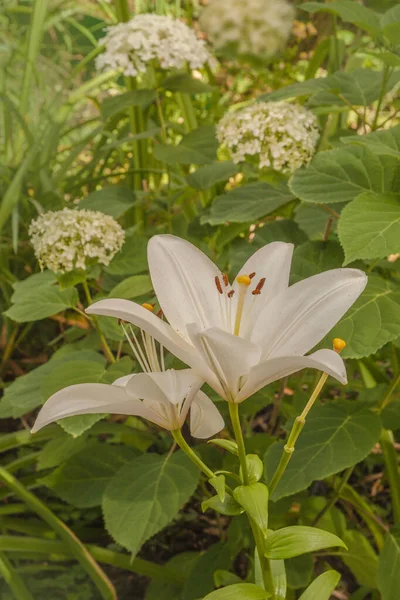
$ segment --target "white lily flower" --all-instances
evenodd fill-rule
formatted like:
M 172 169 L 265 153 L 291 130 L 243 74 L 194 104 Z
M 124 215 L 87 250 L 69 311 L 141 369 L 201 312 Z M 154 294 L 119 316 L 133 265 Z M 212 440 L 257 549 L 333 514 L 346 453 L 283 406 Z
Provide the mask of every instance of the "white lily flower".
M 136 357 L 145 372 L 126 376 L 117 379 L 113 384 L 87 383 L 69 386 L 55 393 L 49 398 L 40 411 L 32 430 L 32 434 L 50 423 L 66 417 L 85 414 L 104 413 L 131 415 L 142 417 L 170 431 L 181 429 L 190 409 L 190 431 L 193 436 L 199 438 L 208 438 L 219 432 L 224 426 L 224 422 L 216 406 L 200 389 L 204 381 L 191 369 L 176 370 L 174 369 L 164 370 L 163 349 L 158 357 L 154 340 L 147 334 L 143 333 L 143 350 L 135 335 L 130 339 L 125 326 L 121 324 Z M 160 362 L 163 370 L 160 372 Z
M 348 310 L 364 289 L 367 279 L 362 271 L 347 268 L 330 270 L 289 286 L 289 277 L 293 245 L 279 242 L 268 244 L 254 253 L 240 271 L 232 286 L 227 278 L 207 256 L 187 241 L 171 235 L 158 235 L 151 239 L 148 246 L 148 260 L 153 286 L 167 323 L 134 302 L 121 299 L 106 299 L 95 303 L 87 309 L 88 313 L 117 317 L 140 327 L 192 368 L 227 401 L 239 403 L 266 385 L 307 367 L 318 369 L 331 375 L 342 383 L 347 383 L 346 370 L 342 359 L 335 350 L 324 349 L 305 355 L 323 338 Z

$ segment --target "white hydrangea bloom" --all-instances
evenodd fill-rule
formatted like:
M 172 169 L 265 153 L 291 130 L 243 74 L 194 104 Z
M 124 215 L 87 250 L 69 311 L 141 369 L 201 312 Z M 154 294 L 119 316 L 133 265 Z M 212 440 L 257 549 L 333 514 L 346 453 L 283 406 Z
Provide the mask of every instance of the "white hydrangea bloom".
M 29 229 L 29 235 L 37 258 L 42 268 L 47 268 L 57 273 L 65 273 L 77 269 L 84 269 L 98 262 L 107 265 L 121 248 L 125 240 L 125 233 L 121 226 L 110 216 L 98 211 L 63 208 L 63 210 L 46 212 L 31 222 Z
M 292 5 L 286 0 L 210 0 L 209 4 L 202 12 L 200 16 L 200 25 L 216 48 L 222 48 L 229 44 L 234 44 L 240 54 L 247 54 L 262 55 L 270 57 L 284 48 L 292 27 L 295 11 Z
M 109 69 L 116 69 L 121 70 L 125 76 L 135 76 L 146 71 L 148 63 L 152 62 L 163 69 L 181 68 L 188 64 L 191 69 L 201 68 L 207 63 L 212 63 L 212 58 L 205 46 L 205 42 L 197 38 L 194 32 L 182 22 L 169 16 L 163 16 L 152 14 L 139 14 L 128 22 L 109 27 L 106 36 L 99 42 L 105 46 L 105 51 L 96 58 L 96 66 L 98 70 Z
M 252 157 L 251 162 L 255 160 L 260 168 L 269 167 L 277 171 L 286 172 L 292 172 L 310 161 L 315 151 L 319 135 L 317 117 L 302 106 L 282 101 L 280 102 L 260 102 L 235 112 L 226 113 L 217 126 L 217 137 L 219 142 L 228 148 L 235 163 L 241 162 Z

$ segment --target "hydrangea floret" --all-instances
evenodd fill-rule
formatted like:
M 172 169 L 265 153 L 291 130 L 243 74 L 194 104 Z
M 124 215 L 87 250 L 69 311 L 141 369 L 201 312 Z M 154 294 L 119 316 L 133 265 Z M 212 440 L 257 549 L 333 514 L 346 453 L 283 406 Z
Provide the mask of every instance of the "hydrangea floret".
M 42 269 L 47 268 L 56 273 L 66 273 L 76 269 L 86 270 L 88 266 L 98 263 L 108 265 L 114 256 L 121 248 L 125 240 L 125 232 L 114 218 L 101 212 L 83 209 L 75 209 L 65 208 L 62 210 L 45 212 L 31 222 L 29 229 L 30 240 Z
M 263 55 L 267 57 L 271 57 L 284 48 L 291 30 L 295 12 L 293 6 L 286 0 L 246 0 L 211 0 L 207 7 L 202 11 L 200 18 L 200 25 L 216 48 L 223 48 L 229 45 L 234 45 L 239 54 Z
M 212 58 L 207 49 L 204 41 L 197 38 L 195 32 L 179 20 L 166 16 L 151 14 L 141 14 L 136 16 L 128 22 L 109 27 L 105 36 L 100 43 L 105 46 L 105 51 L 96 58 L 96 66 L 98 70 L 111 69 L 121 70 L 124 75 L 134 77 L 146 71 L 150 63 L 162 69 L 178 69 L 189 65 L 191 69 L 197 69 L 202 67 L 207 63 L 212 64 Z
M 281 172 L 292 172 L 303 165 L 308 164 L 314 154 L 319 137 L 318 122 L 314 113 L 299 105 L 282 101 L 278 102 L 260 102 L 249 106 L 241 110 L 226 113 L 217 126 L 217 137 L 219 142 L 228 148 L 234 162 L 239 163 L 246 160 L 255 161 L 259 168 L 268 167 Z

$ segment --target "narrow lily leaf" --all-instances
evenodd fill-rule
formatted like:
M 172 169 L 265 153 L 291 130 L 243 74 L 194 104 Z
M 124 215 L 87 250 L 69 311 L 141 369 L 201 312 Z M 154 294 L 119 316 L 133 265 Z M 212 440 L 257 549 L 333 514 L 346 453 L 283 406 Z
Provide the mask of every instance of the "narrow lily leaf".
M 265 557 L 275 560 L 280 559 L 286 559 L 301 555 L 306 553 L 337 546 L 347 548 L 344 542 L 337 536 L 326 531 L 311 527 L 303 526 L 289 526 L 274 532 L 268 536 L 265 542 Z
M 226 516 L 233 516 L 242 514 L 244 511 L 243 509 L 230 494 L 225 494 L 225 498 L 223 502 L 220 499 L 218 495 L 212 497 L 202 503 L 202 509 L 204 513 L 209 507 L 210 508 Z
M 247 465 L 248 475 L 250 483 L 254 483 L 258 482 L 261 478 L 263 473 L 264 468 L 263 463 L 257 454 L 248 454 L 246 457 L 246 461 Z
M 234 498 L 243 508 L 260 529 L 265 537 L 268 531 L 268 506 L 269 494 L 268 489 L 263 483 L 254 483 L 246 486 L 238 486 L 234 491 Z
M 286 600 L 287 584 L 287 580 L 286 575 L 285 564 L 283 560 L 271 560 L 270 563 L 271 568 L 274 587 L 275 596 L 275 600 Z
M 264 600 L 270 597 L 270 594 L 264 590 L 253 584 L 241 583 L 243 584 L 236 584 L 217 590 L 206 596 L 203 600 Z
M 210 485 L 212 485 L 217 492 L 218 498 L 220 499 L 221 503 L 224 503 L 226 494 L 225 485 L 225 478 L 223 474 L 217 476 L 210 479 L 209 480 Z
M 400 586 L 400 526 L 398 525 L 393 528 L 391 532 L 386 535 L 384 546 L 380 557 L 378 577 L 378 586 L 382 596 L 382 600 L 397 600 Z
M 299 600 L 329 600 L 333 591 L 338 583 L 340 579 L 340 575 L 337 571 L 329 570 L 321 575 L 311 583 L 311 584 L 307 589 L 301 596 Z
M 228 451 L 229 452 L 234 455 L 238 456 L 238 447 L 236 443 L 230 440 L 220 439 L 212 439 L 208 441 L 208 442 L 221 448 Z

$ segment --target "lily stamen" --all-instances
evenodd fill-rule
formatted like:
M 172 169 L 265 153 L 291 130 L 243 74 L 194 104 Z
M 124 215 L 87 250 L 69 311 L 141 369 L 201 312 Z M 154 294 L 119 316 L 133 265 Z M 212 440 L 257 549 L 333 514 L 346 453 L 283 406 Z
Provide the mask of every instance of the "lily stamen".
M 215 283 L 218 291 L 222 296 L 223 292 L 223 291 L 220 280 L 218 276 L 215 277 Z
M 265 283 L 266 279 L 267 278 L 261 278 L 255 289 L 252 291 L 252 295 L 257 295 L 261 294 L 261 291 Z

